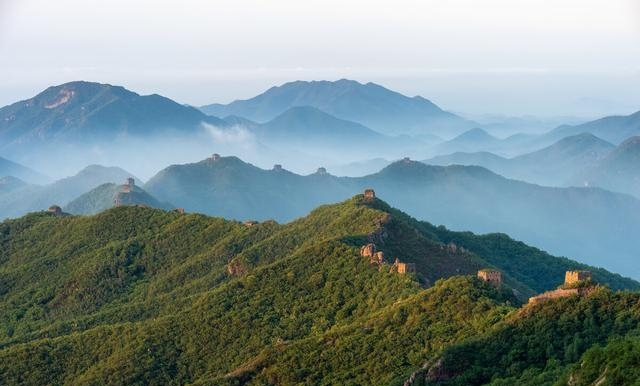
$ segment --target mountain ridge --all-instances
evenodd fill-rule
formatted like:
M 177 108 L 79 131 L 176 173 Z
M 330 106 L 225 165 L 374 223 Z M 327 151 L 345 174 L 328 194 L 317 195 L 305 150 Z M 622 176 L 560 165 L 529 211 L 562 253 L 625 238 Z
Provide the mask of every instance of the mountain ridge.
M 0 137 L 3 143 L 2 149 L 23 148 L 30 145 L 61 141 L 65 142 L 114 139 L 119 135 L 148 135 L 166 130 L 196 130 L 202 122 L 225 126 L 225 122 L 217 118 L 206 116 L 197 109 L 179 104 L 169 99 L 156 94 L 142 96 L 121 86 L 82 81 L 76 81 L 52 86 L 31 98 L 0 108 Z
M 43 212 L 0 223 L 0 246 L 11 242 L 15 249 L 0 248 L 3 274 L 9 284 L 0 302 L 5 311 L 0 316 L 0 372 L 6 385 L 56 383 L 72 378 L 80 383 L 141 383 L 290 384 L 321 379 L 328 384 L 344 384 L 346 379 L 365 384 L 401 384 L 409 375 L 448 346 L 482 334 L 515 310 L 518 302 L 509 287 L 498 289 L 469 275 L 490 264 L 481 256 L 494 256 L 491 266 L 503 269 L 506 282 L 528 291 L 523 279 L 541 289 L 552 288 L 553 277 L 568 269 L 590 268 L 577 263 L 557 258 L 504 237 L 490 240 L 416 221 L 379 199 L 358 195 L 339 203 L 321 206 L 294 222 L 282 225 L 271 222 L 247 225 L 218 218 L 136 207 L 115 207 L 97 215 L 60 217 Z M 639 283 L 591 267 L 599 279 L 624 288 L 638 288 Z M 401 274 L 392 270 L 394 257 L 416 264 L 417 274 Z M 384 255 L 382 264 L 362 255 L 361 246 L 373 242 Z M 527 256 L 531 263 L 516 268 L 511 263 Z
M 336 81 L 296 81 L 273 87 L 251 99 L 234 101 L 227 105 L 214 104 L 200 107 L 206 113 L 219 116 L 238 115 L 259 122 L 268 121 L 293 106 L 312 106 L 339 118 L 356 122 L 386 135 L 415 134 L 431 134 L 451 136 L 451 132 L 458 133 L 464 128 L 470 128 L 472 123 L 441 109 L 430 101 L 422 97 L 408 97 L 371 82 L 364 84 L 352 80 L 343 79 Z
M 613 263 L 618 271 L 633 272 L 633 240 L 629 233 L 637 224 L 640 213 L 640 201 L 629 196 L 592 188 L 550 188 L 507 179 L 481 167 L 450 166 L 446 167 L 430 166 L 407 159 L 396 161 L 378 172 L 364 177 L 336 177 L 327 172 L 303 176 L 283 170 L 279 165 L 267 171 L 246 163 L 235 157 L 209 158 L 194 164 L 175 165 L 161 171 L 143 187 L 160 200 L 170 202 L 187 210 L 239 220 L 265 220 L 290 221 L 302 215 L 318 205 L 342 200 L 371 186 L 393 205 L 418 218 L 427 219 L 454 229 L 468 229 L 479 233 L 502 232 L 560 255 L 579 257 L 583 261 L 611 267 Z M 610 256 L 613 250 L 616 255 L 616 260 L 605 260 L 602 256 Z

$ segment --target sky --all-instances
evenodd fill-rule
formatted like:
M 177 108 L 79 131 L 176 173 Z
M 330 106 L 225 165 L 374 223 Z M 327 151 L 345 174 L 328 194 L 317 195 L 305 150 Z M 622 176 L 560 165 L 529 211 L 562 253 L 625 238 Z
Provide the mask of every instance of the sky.
M 141 94 L 158 93 L 182 103 L 196 105 L 245 99 L 288 81 L 350 78 L 363 82 L 374 82 L 410 96 L 421 95 L 448 110 L 470 115 L 487 114 L 586 117 L 631 113 L 640 110 L 640 1 L 630 0 L 355 0 L 260 1 L 256 0 L 183 0 L 179 1 L 149 0 L 0 0 L 0 107 L 33 96 L 49 86 L 79 79 L 121 85 Z

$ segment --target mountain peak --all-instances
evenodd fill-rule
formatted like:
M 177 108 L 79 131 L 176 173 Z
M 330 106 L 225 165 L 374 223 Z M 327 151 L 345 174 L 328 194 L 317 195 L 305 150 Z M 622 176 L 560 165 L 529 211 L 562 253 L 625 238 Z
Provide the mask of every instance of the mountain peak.
M 119 86 L 85 81 L 74 81 L 48 88 L 30 99 L 18 102 L 0 109 L 0 149 L 16 152 L 40 144 L 49 145 L 56 141 L 71 144 L 78 142 L 85 146 L 89 142 L 99 143 L 106 141 L 110 142 L 121 135 L 132 136 L 141 135 L 148 139 L 152 135 L 176 130 L 196 132 L 202 130 L 201 124 L 205 122 L 224 127 L 227 123 L 214 117 L 207 116 L 195 108 L 182 105 L 170 99 L 155 94 L 143 96 Z
M 470 127 L 471 123 L 453 114 L 444 111 L 425 98 L 408 97 L 371 82 L 364 84 L 354 80 L 342 79 L 335 81 L 295 81 L 271 88 L 261 94 L 246 100 L 238 100 L 226 105 L 216 104 L 200 107 L 206 113 L 218 116 L 237 115 L 259 122 L 265 122 L 273 119 L 294 106 L 311 106 L 341 119 L 359 123 L 382 133 L 396 135 L 400 134 L 423 133 L 429 130 L 447 130 L 455 127 L 456 134 Z
M 27 106 L 36 106 L 50 110 L 58 108 L 63 108 L 69 105 L 73 105 L 85 102 L 97 97 L 106 99 L 129 98 L 138 97 L 139 95 L 120 86 L 113 86 L 109 84 L 105 84 L 80 80 L 68 82 L 60 85 L 51 86 L 26 102 Z
M 640 136 L 634 136 L 629 138 L 620 144 L 619 148 L 627 148 L 632 147 L 636 148 L 640 147 Z
M 486 131 L 483 129 L 477 127 L 469 130 L 461 134 L 457 137 L 455 138 L 462 139 L 475 140 L 496 139 Z

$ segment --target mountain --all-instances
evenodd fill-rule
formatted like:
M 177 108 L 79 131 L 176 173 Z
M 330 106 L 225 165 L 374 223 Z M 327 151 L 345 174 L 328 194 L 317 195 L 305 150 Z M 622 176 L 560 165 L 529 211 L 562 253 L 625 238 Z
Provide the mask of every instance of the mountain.
M 157 94 L 142 96 L 119 86 L 81 81 L 76 81 L 48 88 L 31 99 L 18 102 L 0 109 L 0 151 L 15 151 L 39 145 L 82 143 L 113 140 L 121 136 L 146 136 L 157 135 L 168 131 L 191 132 L 199 130 L 203 122 L 225 126 L 225 122 L 216 118 L 206 116 L 195 108 L 184 106 Z
M 82 214 L 84 215 L 95 214 L 115 206 L 126 205 L 139 205 L 167 210 L 173 208 L 173 206 L 159 201 L 134 183 L 133 178 L 122 185 L 118 185 L 113 183 L 106 183 L 101 185 L 82 195 L 65 205 L 64 211 L 73 214 Z
M 45 183 L 49 181 L 49 178 L 31 169 L 24 166 L 1 157 L 0 158 L 0 177 L 12 176 L 20 179 L 30 183 L 39 184 Z
M 260 124 L 249 119 L 238 116 L 231 115 L 224 117 L 224 121 L 231 126 L 238 126 L 246 128 L 254 132 L 260 125 Z
M 637 303 L 640 297 L 637 293 L 617 293 L 601 287 L 592 287 L 582 295 L 551 300 L 535 305 L 528 305 L 493 326 L 479 336 L 467 338 L 444 349 L 442 355 L 432 359 L 416 377 L 426 385 L 605 385 L 632 385 L 637 383 L 637 367 L 631 365 L 640 352 L 637 338 L 640 309 Z M 619 318 L 624 318 L 632 323 L 618 323 Z
M 107 182 L 124 181 L 132 175 L 121 168 L 92 165 L 85 168 L 73 176 L 62 179 L 50 184 L 41 186 L 25 184 L 18 188 L 11 190 L 0 195 L 0 218 L 21 216 L 28 212 L 42 210 L 53 204 L 63 206 L 79 196 L 96 187 Z
M 50 213 L 35 213 L 0 224 L 0 260 L 2 280 L 0 307 L 0 372 L 5 385 L 61 384 L 71 380 L 78 384 L 276 384 L 289 385 L 301 383 L 399 385 L 449 347 L 480 337 L 515 318 L 520 302 L 512 291 L 517 288 L 521 295 L 555 288 L 567 269 L 593 269 L 594 279 L 620 289 L 638 289 L 639 283 L 539 251 L 501 235 L 478 237 L 468 232 L 458 233 L 415 220 L 378 199 L 358 195 L 341 203 L 319 207 L 306 216 L 283 226 L 272 222 L 246 224 L 194 214 L 183 214 L 139 207 L 117 207 L 94 216 L 58 217 Z M 628 333 L 638 322 L 637 313 L 622 304 L 639 305 L 637 294 L 626 293 L 593 306 L 593 325 L 599 337 Z M 584 309 L 559 300 L 549 302 L 548 309 L 559 309 L 553 317 L 567 324 L 567 333 L 551 341 L 559 345 L 573 337 L 576 318 L 568 318 Z M 503 270 L 505 287 L 497 288 L 474 277 L 478 268 L 489 266 Z M 416 273 L 400 273 L 395 258 L 415 265 Z M 372 242 L 385 256 L 363 256 Z M 460 237 L 467 241 L 456 246 L 450 240 Z M 578 355 L 589 347 L 585 344 L 575 351 Z M 601 313 L 601 307 L 616 311 Z
M 584 133 L 564 138 L 546 148 L 511 159 L 510 171 L 507 175 L 517 177 L 525 180 L 548 185 L 556 185 L 565 186 L 571 182 L 576 174 L 596 164 L 608 154 L 615 146 L 589 133 Z
M 276 167 L 272 170 L 263 170 L 233 157 L 222 157 L 184 165 L 174 165 L 161 171 L 144 186 L 145 190 L 159 199 L 191 211 L 240 220 L 265 220 L 290 221 L 302 215 L 318 205 L 338 201 L 371 187 L 381 194 L 393 205 L 418 218 L 427 219 L 454 229 L 468 229 L 478 233 L 503 232 L 553 253 L 573 257 L 581 261 L 640 277 L 635 261 L 636 252 L 640 243 L 633 235 L 640 218 L 640 201 L 628 196 L 593 188 L 550 188 L 507 179 L 480 167 L 458 166 L 430 166 L 407 159 L 395 162 L 376 173 L 359 178 L 336 177 L 324 172 L 301 176 Z
M 586 170 L 599 163 L 615 146 L 589 133 L 583 133 L 561 139 L 553 144 L 542 149 L 507 159 L 488 152 L 466 153 L 455 153 L 444 156 L 440 156 L 425 160 L 426 164 L 441 165 L 478 165 L 489 169 L 506 177 L 544 185 L 557 186 L 566 186 L 575 185 L 576 175 L 582 174 Z
M 586 185 L 601 187 L 615 191 L 631 194 L 640 198 L 640 171 L 638 167 L 640 164 L 640 136 L 635 136 L 626 140 L 600 160 L 596 165 L 592 165 L 576 178 Z
M 314 107 L 338 118 L 359 123 L 383 134 L 389 135 L 412 134 L 410 135 L 431 134 L 447 137 L 451 137 L 473 127 L 473 123 L 443 110 L 428 100 L 419 96 L 408 97 L 373 83 L 363 84 L 352 80 L 343 79 L 336 81 L 300 81 L 290 82 L 278 87 L 273 87 L 261 94 L 250 99 L 235 101 L 227 105 L 217 104 L 202 106 L 200 109 L 207 114 L 218 116 L 236 115 L 258 122 L 267 122 L 293 107 L 306 106 Z
M 328 174 L 317 173 L 307 176 L 301 176 L 288 171 L 277 165 L 271 170 L 264 170 L 242 161 L 236 157 L 212 157 L 197 163 L 181 165 L 173 165 L 161 171 L 147 182 L 144 189 L 161 200 L 174 203 L 188 211 L 215 215 L 238 220 L 260 220 L 275 219 L 279 221 L 289 221 L 306 213 L 319 204 L 337 201 L 353 195 L 351 188 L 342 185 L 341 180 Z
M 590 133 L 596 136 L 614 144 L 619 144 L 630 137 L 640 135 L 640 111 L 627 116 L 611 116 L 577 125 L 566 125 L 560 126 L 546 134 L 545 137 L 552 138 L 561 138 L 582 133 Z
M 392 162 L 384 158 L 373 158 L 359 161 L 356 161 L 344 164 L 332 164 L 328 165 L 329 170 L 331 170 L 333 174 L 341 176 L 349 176 L 353 177 L 366 175 L 374 173 L 385 167 Z
M 26 187 L 29 184 L 13 176 L 0 177 L 0 195 L 2 195 L 18 189 Z
M 481 128 L 473 128 L 448 141 L 446 141 L 436 146 L 436 152 L 440 154 L 445 154 L 453 152 L 464 152 L 489 151 L 499 146 L 501 142 L 498 138 L 494 137 Z
M 354 142 L 372 143 L 381 142 L 387 138 L 372 130 L 357 123 L 336 118 L 313 107 L 304 106 L 290 108 L 272 120 L 262 125 L 256 131 L 260 139 L 268 143 L 277 143 L 286 142 L 290 144 L 335 146 L 346 145 L 350 146 Z
M 470 153 L 466 152 L 456 152 L 446 155 L 437 156 L 421 161 L 426 164 L 441 166 L 457 165 L 476 166 L 480 166 L 489 169 L 498 173 L 502 173 L 510 159 L 499 156 L 490 152 L 474 152 Z

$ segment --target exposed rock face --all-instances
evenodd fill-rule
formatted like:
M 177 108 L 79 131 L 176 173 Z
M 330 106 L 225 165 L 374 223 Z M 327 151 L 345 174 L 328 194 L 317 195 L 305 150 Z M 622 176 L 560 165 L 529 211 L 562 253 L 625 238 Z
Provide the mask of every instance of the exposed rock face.
M 235 259 L 231 261 L 230 261 L 228 265 L 227 266 L 227 271 L 230 276 L 241 276 L 247 273 L 248 271 L 247 267 L 241 262 Z
M 430 366 L 428 368 L 426 375 L 426 381 L 444 381 L 451 378 L 453 374 L 447 371 L 444 367 L 441 358 L 437 362 Z

